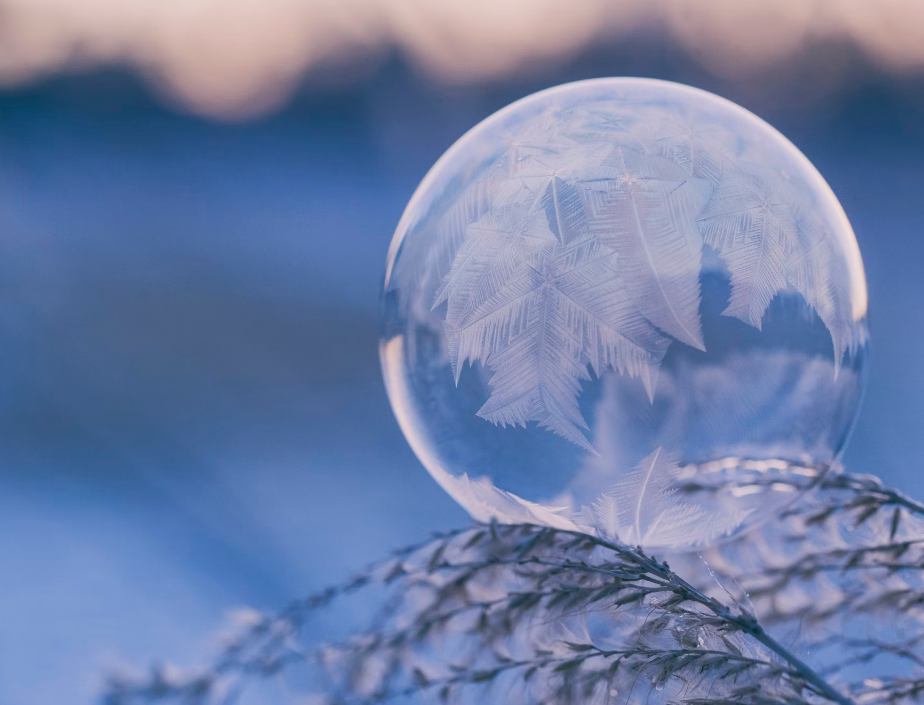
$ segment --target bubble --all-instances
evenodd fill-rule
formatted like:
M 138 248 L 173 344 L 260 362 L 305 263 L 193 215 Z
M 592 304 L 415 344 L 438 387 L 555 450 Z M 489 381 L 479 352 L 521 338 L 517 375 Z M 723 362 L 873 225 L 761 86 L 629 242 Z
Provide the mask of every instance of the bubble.
M 776 512 L 838 462 L 855 420 L 862 394 L 868 346 L 866 283 L 860 252 L 849 222 L 830 188 L 808 160 L 785 138 L 756 116 L 719 97 L 689 87 L 653 80 L 614 78 L 567 84 L 529 96 L 489 117 L 461 138 L 437 163 L 414 193 L 389 249 L 382 299 L 380 352 L 388 395 L 402 429 L 420 460 L 440 485 L 479 521 L 525 522 L 584 532 L 646 548 L 696 548 L 733 536 Z

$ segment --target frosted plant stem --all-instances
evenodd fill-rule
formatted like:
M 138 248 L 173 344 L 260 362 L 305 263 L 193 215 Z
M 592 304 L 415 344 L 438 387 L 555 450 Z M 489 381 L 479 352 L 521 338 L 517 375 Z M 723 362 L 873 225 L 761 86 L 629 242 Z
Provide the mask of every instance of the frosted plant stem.
M 842 660 L 814 669 L 764 630 L 752 607 L 711 597 L 687 580 L 697 581 L 694 564 L 684 580 L 663 561 L 619 540 L 530 524 L 483 524 L 442 534 L 403 549 L 345 582 L 266 615 L 235 633 L 209 668 L 182 673 L 155 667 L 145 676 L 113 674 L 102 701 L 111 705 L 142 705 L 165 702 L 202 705 L 233 700 L 249 682 L 272 677 L 290 666 L 311 660 L 312 652 L 297 641 L 311 614 L 368 586 L 391 587 L 399 601 L 383 606 L 388 615 L 398 611 L 400 619 L 377 621 L 354 640 L 326 646 L 315 653 L 335 658 L 323 666 L 333 678 L 349 677 L 355 667 L 384 664 L 389 668 L 369 695 L 344 682 L 344 703 L 369 704 L 416 688 L 489 684 L 495 677 L 523 667 L 522 684 L 538 671 L 542 688 L 572 688 L 554 702 L 579 703 L 587 699 L 577 687 L 590 684 L 611 665 L 622 661 L 640 674 L 650 667 L 660 685 L 675 677 L 698 676 L 721 656 L 737 666 L 754 667 L 745 688 L 733 689 L 739 670 L 707 672 L 719 682 L 730 683 L 724 695 L 712 692 L 680 701 L 692 705 L 722 705 L 825 702 L 848 705 L 858 702 L 896 705 L 921 699 L 924 683 L 919 673 L 865 678 L 839 692 L 828 680 L 848 666 L 868 663 L 879 654 L 890 654 L 913 665 L 923 663 L 919 622 L 913 621 L 898 641 L 849 637 L 857 629 L 840 627 L 821 641 L 803 641 L 815 651 L 832 646 L 844 649 Z M 747 539 L 737 549 L 718 555 L 737 576 L 757 581 L 743 588 L 755 596 L 763 617 L 801 625 L 805 614 L 777 615 L 766 601 L 789 587 L 789 576 L 811 589 L 821 571 L 843 582 L 865 570 L 886 571 L 886 578 L 903 569 L 923 580 L 924 505 L 884 486 L 873 476 L 829 474 L 817 485 L 820 493 L 802 498 L 777 525 L 765 524 L 753 541 L 800 540 L 798 551 L 784 555 L 788 565 L 771 562 L 749 575 L 755 568 L 735 561 L 755 544 Z M 814 616 L 826 626 L 838 615 L 891 621 L 917 610 L 922 592 L 919 580 L 897 585 L 863 572 L 859 584 L 836 585 L 847 598 Z M 608 615 L 624 608 L 644 610 L 648 633 L 630 626 L 618 649 L 600 648 L 589 635 L 586 643 L 564 642 L 555 626 L 591 610 Z M 442 661 L 453 672 L 430 679 L 428 666 L 446 634 L 486 656 L 456 663 L 451 656 Z M 536 656 L 516 659 L 490 649 L 517 635 L 520 624 L 544 625 L 536 636 L 525 629 L 518 645 L 532 648 Z M 682 637 L 697 633 L 716 638 L 717 651 Z M 865 525 L 848 546 L 829 538 Z M 665 666 L 661 658 L 682 659 Z M 573 675 L 571 684 L 554 680 Z M 762 653 L 748 653 L 758 643 Z M 551 702 L 527 699 L 508 702 Z
M 632 649 L 601 649 L 591 645 L 585 645 L 581 654 L 555 658 L 549 657 L 541 661 L 542 666 L 546 668 L 565 665 L 576 665 L 595 658 L 623 661 L 632 659 L 671 656 L 688 657 L 692 654 L 698 657 L 707 657 L 718 656 L 733 662 L 749 666 L 772 666 L 773 664 L 762 660 L 733 655 L 726 652 L 702 649 L 693 651 L 689 649 L 667 650 L 638 648 Z M 429 681 L 391 692 L 377 699 L 377 702 L 412 696 L 426 690 L 453 685 L 482 683 L 491 680 L 500 674 L 509 671 L 536 667 L 537 662 L 533 660 L 518 661 L 511 660 L 493 668 L 463 673 L 444 679 Z
M 733 625 L 740 631 L 749 635 L 767 648 L 788 664 L 792 670 L 819 694 L 840 705 L 855 705 L 854 701 L 837 691 L 818 673 L 764 630 L 754 615 L 743 611 L 739 614 L 717 600 L 706 595 L 672 571 L 667 564 L 646 555 L 640 547 L 633 549 L 592 537 L 594 543 L 636 563 L 646 570 L 670 585 L 675 592 L 690 601 L 700 604 L 728 623 Z M 574 536 L 586 536 L 574 531 Z
M 834 474 L 823 479 L 823 486 L 827 489 L 844 489 L 858 492 L 857 498 L 852 502 L 846 504 L 840 509 L 849 509 L 872 505 L 901 507 L 912 513 L 924 516 L 924 504 L 913 499 L 896 490 L 884 487 L 878 478 L 868 475 Z

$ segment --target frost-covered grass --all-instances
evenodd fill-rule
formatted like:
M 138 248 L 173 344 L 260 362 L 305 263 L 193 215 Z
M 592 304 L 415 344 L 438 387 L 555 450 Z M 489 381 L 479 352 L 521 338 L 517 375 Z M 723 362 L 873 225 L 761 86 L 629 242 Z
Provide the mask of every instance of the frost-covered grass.
M 311 670 L 299 698 L 312 693 L 323 703 L 361 704 L 395 700 L 444 700 L 461 703 L 743 703 L 911 703 L 924 698 L 924 656 L 921 606 L 924 601 L 924 505 L 882 486 L 874 477 L 845 474 L 829 476 L 781 516 L 735 540 L 697 554 L 651 556 L 642 549 L 581 533 L 527 525 L 479 525 L 440 536 L 401 551 L 343 584 L 237 626 L 212 664 L 199 670 L 155 669 L 146 676 L 111 675 L 103 701 L 108 705 L 148 703 L 208 704 L 234 702 L 246 688 L 298 669 Z M 319 644 L 312 637 L 311 616 L 346 595 L 365 591 L 382 603 L 380 613 L 365 630 L 338 643 Z

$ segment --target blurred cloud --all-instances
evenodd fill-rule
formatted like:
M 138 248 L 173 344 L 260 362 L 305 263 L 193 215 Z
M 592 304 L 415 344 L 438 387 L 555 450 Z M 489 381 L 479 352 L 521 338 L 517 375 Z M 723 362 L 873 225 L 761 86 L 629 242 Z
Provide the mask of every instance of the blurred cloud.
M 107 65 L 128 65 L 141 72 L 170 97 L 196 112 L 214 117 L 239 118 L 262 114 L 278 106 L 306 73 L 332 67 L 349 68 L 364 65 L 394 48 L 442 82 L 469 82 L 496 78 L 546 63 L 563 60 L 589 44 L 611 42 L 636 32 L 667 32 L 708 69 L 727 78 L 742 77 L 798 55 L 811 42 L 843 42 L 855 46 L 888 70 L 903 71 L 924 66 L 924 4 L 918 0 L 568 0 L 327 0 L 0 0 L 0 83 L 17 84 L 61 72 Z

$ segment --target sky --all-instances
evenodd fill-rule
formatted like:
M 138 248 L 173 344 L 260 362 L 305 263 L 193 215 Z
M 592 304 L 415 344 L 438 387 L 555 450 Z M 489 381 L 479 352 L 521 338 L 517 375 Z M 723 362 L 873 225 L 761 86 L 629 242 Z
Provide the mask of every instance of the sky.
M 923 276 L 924 90 L 910 33 L 921 27 L 900 3 L 878 2 L 876 19 L 851 20 L 872 3 L 842 4 L 839 41 L 810 39 L 821 31 L 792 7 L 833 15 L 830 3 L 711 3 L 704 17 L 754 30 L 745 10 L 803 23 L 798 47 L 740 73 L 720 68 L 738 62 L 734 48 L 704 57 L 705 39 L 688 40 L 673 19 L 685 3 L 658 3 L 658 20 L 563 21 L 555 4 L 444 4 L 267 2 L 265 14 L 242 0 L 226 3 L 228 14 L 215 25 L 215 3 L 0 0 L 0 244 L 0 703 L 14 705 L 93 703 L 105 669 L 162 660 L 191 665 L 208 655 L 225 614 L 243 605 L 269 609 L 340 578 L 393 548 L 467 521 L 465 515 L 423 470 L 402 437 L 384 394 L 377 357 L 378 294 L 388 244 L 405 204 L 430 166 L 465 130 L 514 99 L 564 81 L 604 75 L 647 75 L 695 84 L 741 103 L 781 130 L 813 161 L 838 195 L 857 233 L 869 284 L 873 347 L 867 398 L 844 462 L 850 471 L 875 473 L 910 493 L 924 494 L 917 459 L 924 455 L 924 280 Z M 316 61 L 312 31 L 338 47 Z M 877 26 L 892 32 L 889 50 L 874 42 Z M 268 98 L 259 89 L 269 75 L 283 77 Z M 457 33 L 455 42 L 436 42 L 436 28 Z M 587 18 L 605 5 L 584 0 Z M 340 21 L 346 41 L 326 30 Z

